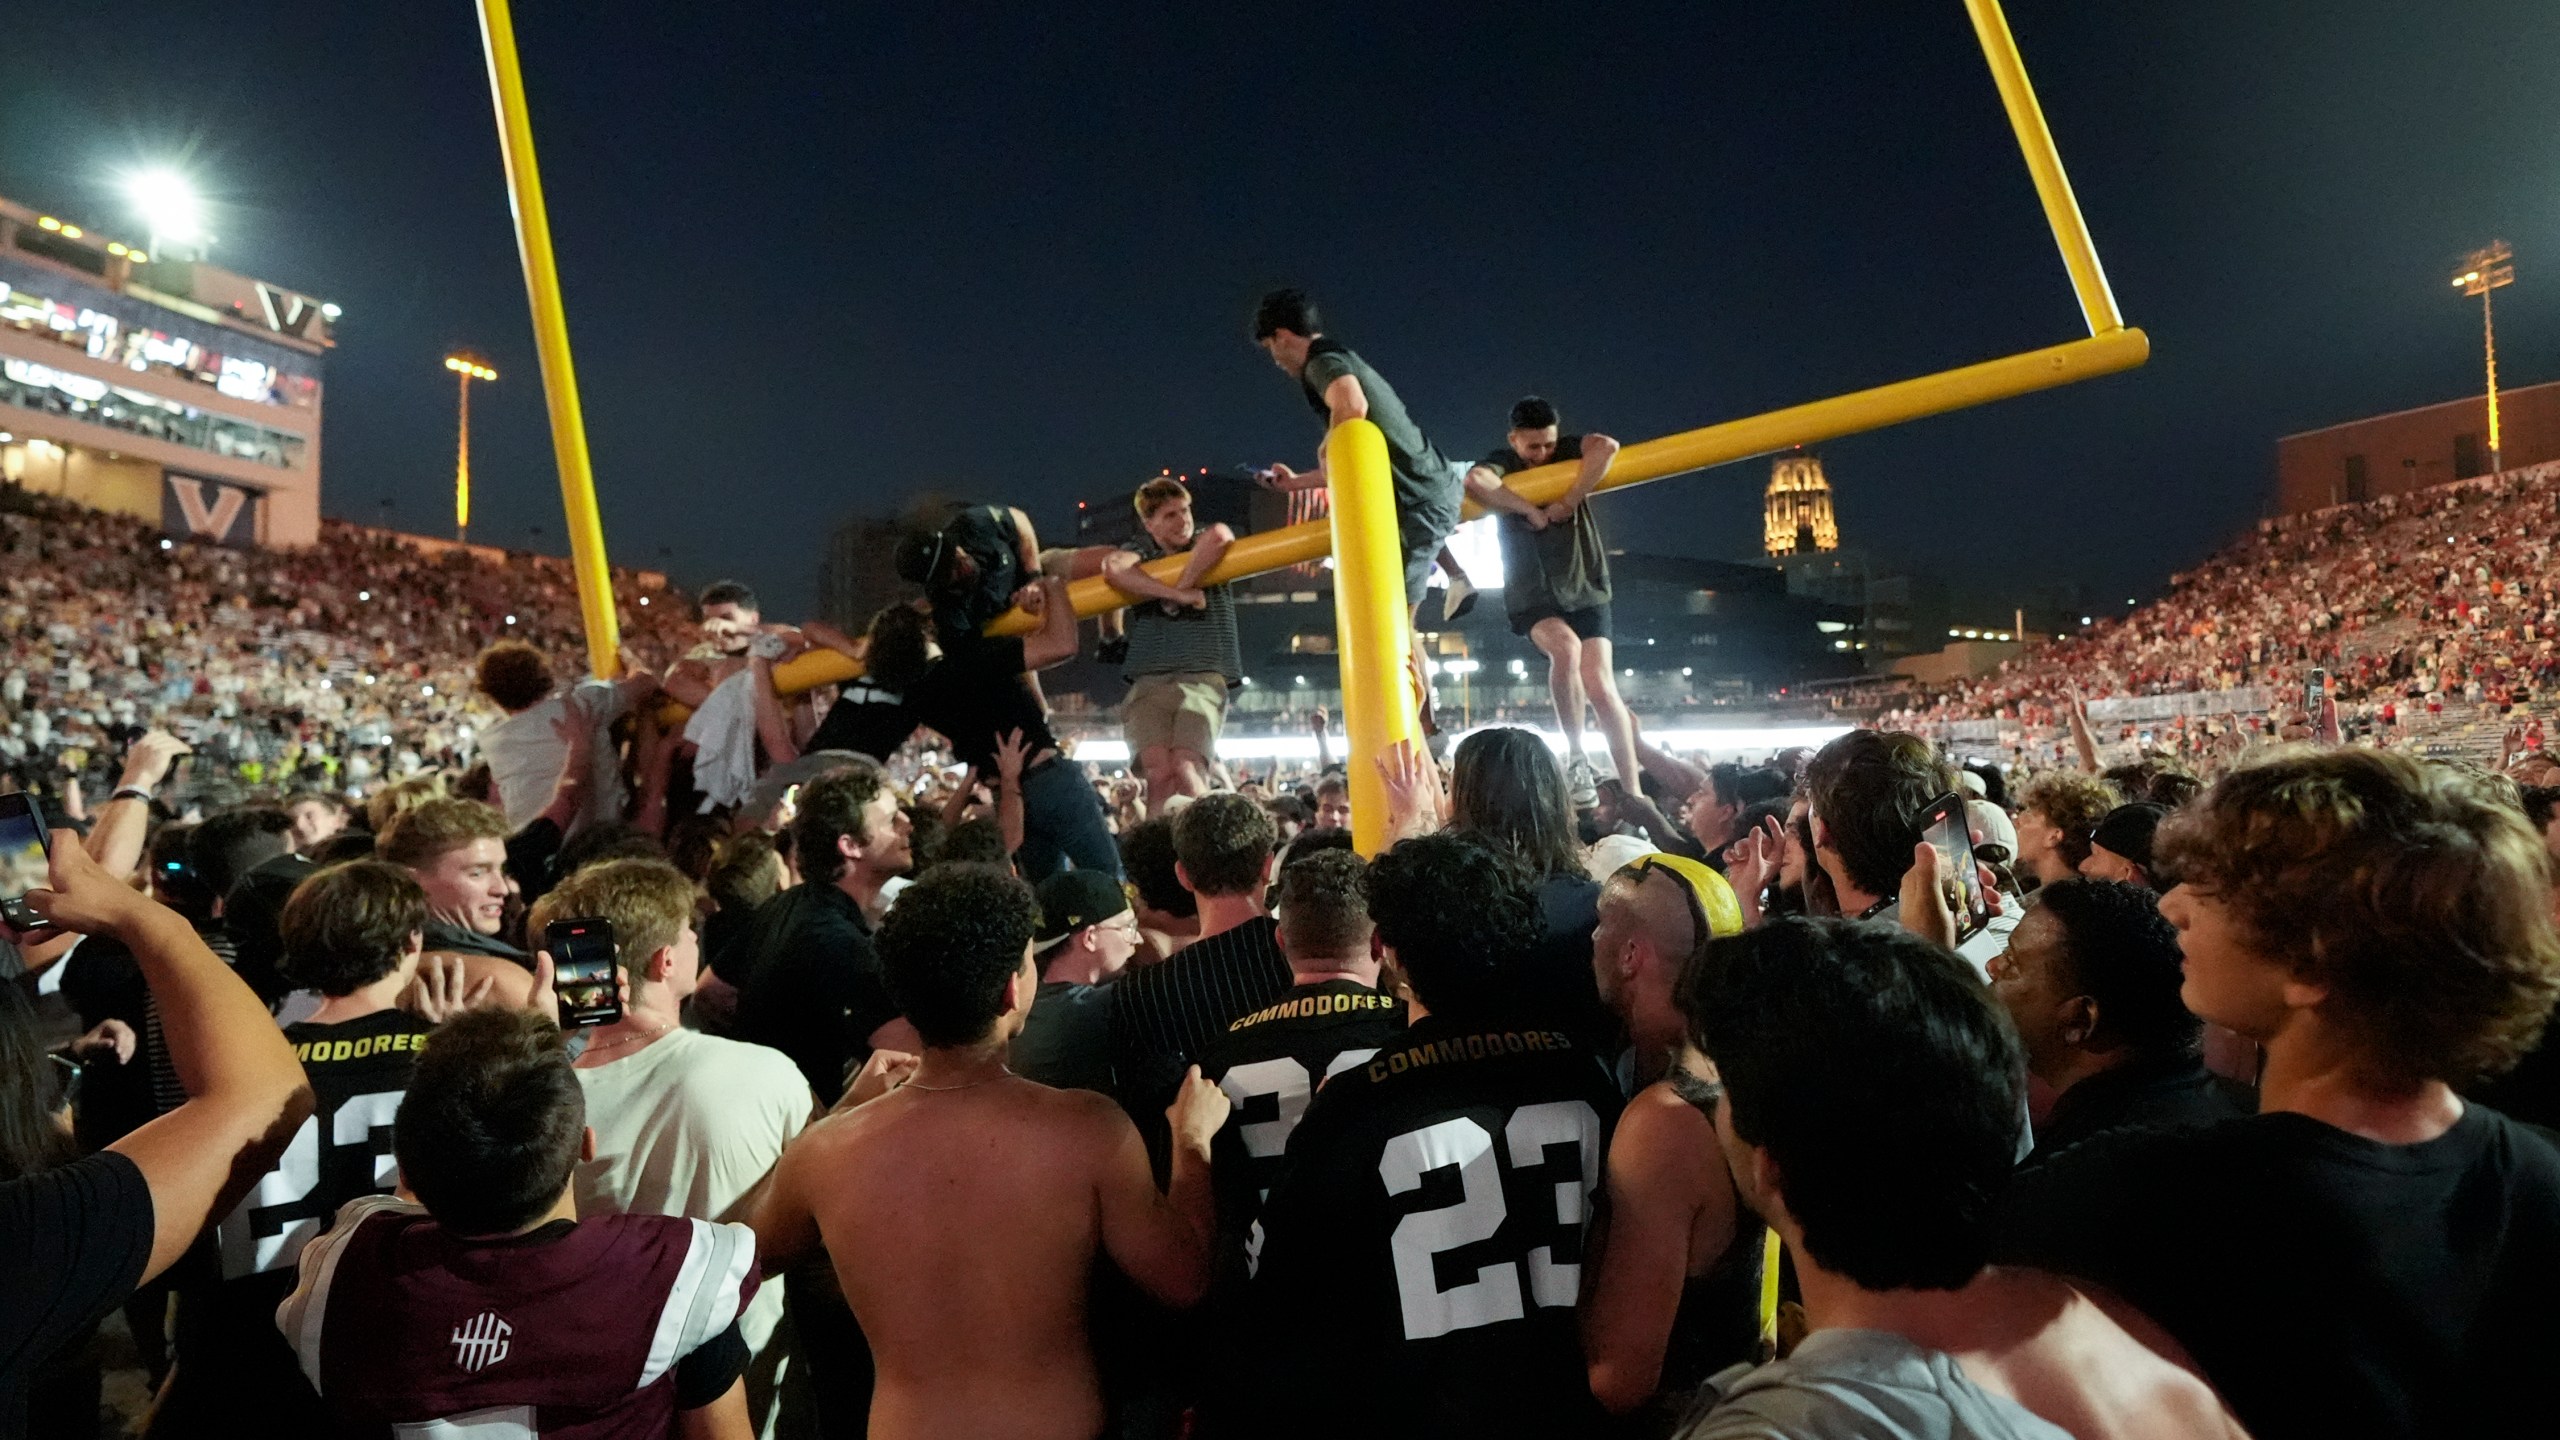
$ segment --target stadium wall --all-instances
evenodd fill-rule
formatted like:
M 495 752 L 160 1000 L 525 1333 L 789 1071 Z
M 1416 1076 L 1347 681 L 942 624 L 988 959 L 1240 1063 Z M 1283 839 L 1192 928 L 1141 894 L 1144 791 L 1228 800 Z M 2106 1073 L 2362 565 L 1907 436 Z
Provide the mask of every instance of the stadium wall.
M 2277 485 L 2274 514 L 2295 515 L 2489 473 L 2485 396 L 2476 396 L 2363 419 L 2280 438 L 2277 442 Z M 2560 458 L 2560 381 L 2501 391 L 2501 468 L 2509 470 Z

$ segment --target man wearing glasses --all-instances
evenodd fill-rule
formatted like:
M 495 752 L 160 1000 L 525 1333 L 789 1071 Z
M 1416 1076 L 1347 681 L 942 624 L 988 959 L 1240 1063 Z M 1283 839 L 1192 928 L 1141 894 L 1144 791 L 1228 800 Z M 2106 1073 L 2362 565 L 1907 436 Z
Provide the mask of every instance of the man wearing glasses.
M 1010 1064 L 1015 1073 L 1056 1088 L 1079 1088 L 1112 1094 L 1108 1023 L 1111 981 L 1120 975 L 1141 941 L 1138 921 L 1120 883 L 1094 870 L 1068 870 L 1052 875 L 1037 888 L 1042 921 L 1034 942 L 1034 961 L 1042 974 L 1032 1010 L 1010 1047 Z

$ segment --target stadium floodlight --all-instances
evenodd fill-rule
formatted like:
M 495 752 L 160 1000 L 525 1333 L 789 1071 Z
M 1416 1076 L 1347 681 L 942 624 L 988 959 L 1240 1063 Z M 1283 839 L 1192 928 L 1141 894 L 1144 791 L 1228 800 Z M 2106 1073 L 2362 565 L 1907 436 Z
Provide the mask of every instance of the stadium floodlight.
M 466 543 L 470 513 L 470 490 L 468 460 L 468 399 L 472 381 L 496 381 L 499 373 L 479 357 L 467 351 L 455 351 L 444 358 L 444 367 L 458 376 L 458 418 L 457 465 L 455 487 L 455 517 L 457 541 Z
M 2486 362 L 2487 426 L 2490 474 L 2502 470 L 2499 412 L 2498 408 L 2491 292 L 2514 282 L 2513 251 L 2506 241 L 2494 239 L 2489 247 L 2466 256 L 2462 269 L 2452 277 L 2451 284 L 2466 296 L 2478 296 L 2483 302 L 2484 347 Z
M 202 198 L 192 181 L 174 168 L 154 165 L 127 174 L 123 181 L 124 194 L 148 232 L 147 251 L 159 255 L 168 245 L 197 249 L 211 240 L 204 232 L 205 215 Z

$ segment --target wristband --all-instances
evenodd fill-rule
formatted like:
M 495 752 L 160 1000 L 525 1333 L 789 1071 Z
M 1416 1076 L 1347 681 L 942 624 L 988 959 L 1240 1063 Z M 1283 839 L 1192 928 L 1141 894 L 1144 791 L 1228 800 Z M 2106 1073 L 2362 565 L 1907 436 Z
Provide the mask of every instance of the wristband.
M 114 791 L 110 797 L 110 803 L 130 798 L 142 801 L 147 805 L 152 801 L 153 797 L 150 791 L 141 787 L 125 786 Z

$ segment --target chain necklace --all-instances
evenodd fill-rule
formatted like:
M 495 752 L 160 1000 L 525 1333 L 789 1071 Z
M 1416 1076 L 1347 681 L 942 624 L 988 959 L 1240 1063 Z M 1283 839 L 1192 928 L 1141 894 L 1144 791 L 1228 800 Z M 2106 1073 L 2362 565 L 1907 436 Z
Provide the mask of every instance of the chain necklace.
M 590 1042 L 585 1051 L 588 1055 L 606 1053 L 627 1047 L 649 1043 L 670 1033 L 674 1027 L 668 1027 L 649 1032 L 629 1034 L 601 1045 Z
M 911 1079 L 898 1088 L 932 1092 L 949 1092 L 969 1089 L 1003 1078 L 1009 1078 L 1013 1074 L 1008 1067 L 1000 1067 L 997 1073 L 964 1083 L 953 1085 L 927 1085 Z

